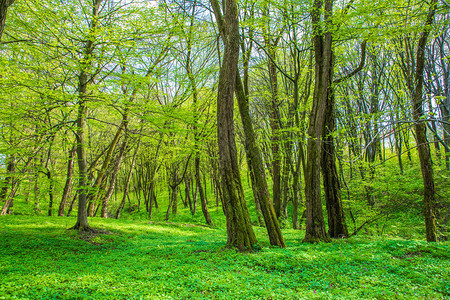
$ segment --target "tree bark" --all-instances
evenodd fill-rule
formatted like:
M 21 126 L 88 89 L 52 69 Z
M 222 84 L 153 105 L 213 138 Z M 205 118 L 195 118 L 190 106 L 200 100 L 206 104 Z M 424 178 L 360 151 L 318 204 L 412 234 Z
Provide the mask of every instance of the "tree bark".
M 118 156 L 117 161 L 112 174 L 112 178 L 110 180 L 110 184 L 107 191 L 102 200 L 101 216 L 102 218 L 106 218 L 108 217 L 107 212 L 109 201 L 114 191 L 119 171 L 123 158 L 128 143 L 128 139 L 126 135 L 124 142 L 123 140 L 123 142 Z M 125 134 L 128 135 L 128 133 Z
M 310 242 L 329 241 L 325 228 L 321 198 L 320 177 L 320 173 L 322 153 L 322 135 L 325 122 L 325 117 L 326 105 L 328 98 L 332 66 L 332 54 L 331 50 L 332 42 L 332 33 L 328 30 L 323 35 L 321 27 L 321 10 L 324 3 L 320 0 L 314 0 L 312 11 L 312 23 L 314 34 L 313 41 L 315 56 L 315 86 L 313 96 L 313 104 L 310 115 L 310 119 L 308 131 L 307 154 L 307 159 L 305 175 L 306 227 L 304 242 Z M 331 25 L 332 4 L 333 0 L 325 0 L 324 11 L 324 16 L 327 26 Z
M 281 215 L 282 200 L 281 193 L 281 162 L 280 139 L 279 112 L 278 105 L 279 107 L 278 94 L 278 84 L 276 67 L 274 62 L 275 58 L 275 50 L 273 45 L 268 45 L 271 58 L 269 60 L 268 68 L 272 95 L 271 96 L 270 126 L 272 131 L 271 139 L 272 161 L 272 173 L 273 185 L 272 194 L 274 208 L 278 219 Z M 265 43 L 269 44 L 269 42 Z
M 16 0 L 0 0 L 0 43 L 1 41 L 1 40 L 5 25 L 8 7 L 12 5 L 15 1 Z
M 79 86 L 80 92 L 80 96 L 78 104 L 78 113 L 76 122 L 77 126 L 76 138 L 77 140 L 77 159 L 79 176 L 78 187 L 78 208 L 77 221 L 73 228 L 82 231 L 89 231 L 90 229 L 87 218 L 87 196 L 88 192 L 87 185 L 87 169 L 85 145 L 86 116 L 86 111 L 87 109 L 85 101 L 86 86 L 87 82 L 87 77 L 84 71 L 82 71 L 79 77 L 80 82 Z
M 336 164 L 334 139 L 332 134 L 335 129 L 334 97 L 333 93 L 328 98 L 325 120 L 326 118 L 326 122 L 323 135 L 322 156 L 322 160 L 321 165 L 327 212 L 328 220 L 328 233 L 331 238 L 337 238 L 348 237 L 348 232 L 344 214 L 341 196 L 341 191 Z M 330 86 L 330 91 L 332 93 L 332 89 Z
M 225 47 L 223 57 L 222 65 L 220 69 L 217 100 L 217 133 L 222 190 L 223 194 L 223 203 L 226 214 L 227 228 L 227 245 L 238 249 L 241 251 L 252 250 L 257 241 L 256 237 L 250 222 L 250 217 L 245 199 L 240 176 L 235 139 L 233 118 L 234 106 L 234 95 L 239 56 L 239 36 L 238 13 L 237 4 L 236 0 L 227 0 L 225 4 L 224 21 L 221 17 L 219 3 L 215 0 L 210 0 L 216 16 L 216 22 L 225 29 L 225 35 L 223 39 Z M 222 25 L 218 23 L 225 21 Z
M 102 0 L 93 0 L 92 7 L 92 21 L 90 25 L 89 32 L 90 39 L 88 39 L 85 48 L 85 61 L 79 75 L 78 96 L 78 112 L 76 122 L 77 128 L 76 132 L 77 150 L 76 149 L 79 174 L 78 197 L 79 197 L 78 208 L 77 223 L 71 228 L 81 231 L 87 231 L 91 230 L 87 219 L 87 197 L 88 193 L 87 180 L 86 146 L 85 139 L 87 107 L 87 96 L 88 98 L 87 88 L 89 83 L 87 71 L 88 67 L 91 63 L 91 57 L 95 47 L 93 36 L 98 26 L 98 19 L 100 7 Z
M 19 187 L 19 182 L 18 182 L 14 179 L 13 179 L 10 193 L 9 194 L 6 199 L 6 201 L 0 213 L 0 215 L 5 215 L 11 213 L 10 207 L 11 207 L 16 193 Z
M 423 93 L 424 75 L 425 53 L 424 51 L 434 18 L 437 4 L 437 0 L 431 0 L 429 10 L 424 29 L 419 40 L 416 55 L 416 68 L 414 78 L 414 91 L 412 99 L 414 126 L 416 137 L 416 141 L 421 168 L 424 187 L 424 210 L 426 233 L 426 238 L 428 242 L 437 242 L 437 237 L 435 207 L 435 193 L 433 172 L 430 149 L 426 135 L 426 124 L 422 120 L 424 115 L 423 110 Z

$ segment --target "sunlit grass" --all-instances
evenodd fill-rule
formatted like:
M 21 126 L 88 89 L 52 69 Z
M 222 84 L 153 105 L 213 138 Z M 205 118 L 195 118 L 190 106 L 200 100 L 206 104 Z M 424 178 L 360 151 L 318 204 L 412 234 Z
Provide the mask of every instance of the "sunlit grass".
M 224 248 L 227 236 L 223 227 L 206 227 L 193 223 L 172 223 L 91 218 L 89 223 L 110 233 L 81 238 L 76 232 L 66 230 L 74 223 L 74 218 L 15 216 L 0 217 L 0 299 L 248 299 L 441 299 L 450 295 L 449 276 L 449 243 L 429 244 L 422 241 L 360 237 L 323 244 L 308 245 L 300 243 L 302 235 L 299 231 L 283 230 L 288 247 L 284 249 L 270 248 L 263 228 L 255 228 L 262 250 L 258 252 L 243 254 Z

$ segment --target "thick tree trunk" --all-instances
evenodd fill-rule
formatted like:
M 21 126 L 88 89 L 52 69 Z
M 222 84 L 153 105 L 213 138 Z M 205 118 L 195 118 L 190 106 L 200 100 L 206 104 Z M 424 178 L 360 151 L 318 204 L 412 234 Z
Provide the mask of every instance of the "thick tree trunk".
M 310 242 L 329 241 L 325 228 L 321 198 L 320 177 L 320 173 L 322 153 L 322 137 L 325 121 L 326 104 L 328 100 L 329 88 L 331 82 L 332 58 L 331 45 L 332 47 L 332 36 L 329 30 L 322 36 L 320 12 L 323 4 L 321 0 L 315 0 L 313 4 L 312 13 L 312 18 L 313 28 L 315 35 L 313 38 L 315 57 L 315 85 L 313 97 L 313 105 L 310 115 L 310 119 L 308 131 L 307 154 L 307 160 L 305 176 L 306 220 L 306 230 L 304 242 Z M 331 25 L 332 4 L 333 0 L 325 0 L 324 14 L 327 25 Z
M 0 43 L 1 41 L 2 35 L 4 30 L 6 19 L 8 7 L 13 4 L 15 0 L 0 0 Z
M 426 124 L 422 120 L 424 115 L 423 110 L 423 95 L 422 95 L 424 76 L 423 77 L 425 58 L 424 50 L 427 43 L 427 39 L 430 32 L 436 10 L 437 0 L 431 0 L 430 7 L 425 26 L 418 43 L 416 59 L 416 69 L 414 79 L 414 92 L 412 97 L 414 126 L 416 137 L 416 142 L 419 155 L 424 187 L 424 211 L 426 231 L 426 238 L 428 242 L 436 242 L 437 240 L 435 208 L 435 194 L 433 172 L 430 149 L 426 135 Z
M 225 2 L 225 8 L 224 19 L 221 18 L 219 3 L 215 0 L 210 0 L 214 10 L 219 27 L 225 29 L 223 39 L 225 46 L 222 65 L 220 71 L 218 87 L 217 104 L 217 134 L 219 154 L 220 169 L 224 209 L 226 213 L 228 246 L 237 248 L 241 251 L 252 250 L 257 241 L 256 237 L 250 222 L 250 217 L 245 199 L 240 176 L 235 139 L 233 114 L 234 110 L 234 100 L 235 84 L 238 68 L 237 68 L 239 57 L 239 36 L 238 13 L 237 4 L 236 0 L 229 0 Z
M 258 222 L 259 226 L 263 227 L 264 223 L 260 204 L 261 200 L 257 197 L 259 197 L 258 188 L 256 184 L 256 181 L 251 161 L 250 160 L 248 154 L 247 157 L 247 162 L 249 170 L 250 183 L 251 185 L 253 196 L 255 204 L 255 208 L 258 218 Z
M 322 154 L 322 160 L 321 165 L 323 182 L 325 194 L 328 222 L 328 233 L 331 238 L 337 238 L 348 237 L 348 232 L 344 214 L 341 196 L 341 191 L 336 164 L 334 139 L 332 134 L 335 129 L 334 100 L 334 96 L 332 93 L 332 89 L 330 87 L 330 95 L 327 104 L 326 114 L 325 116 L 326 122 L 323 135 Z

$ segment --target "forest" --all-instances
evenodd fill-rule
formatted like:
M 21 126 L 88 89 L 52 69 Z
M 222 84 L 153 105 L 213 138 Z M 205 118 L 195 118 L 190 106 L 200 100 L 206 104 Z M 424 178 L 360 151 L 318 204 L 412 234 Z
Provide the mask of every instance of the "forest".
M 450 250 L 448 225 L 450 218 L 450 6 L 447 0 L 307 0 L 0 0 L 0 299 L 448 299 L 450 295 Z

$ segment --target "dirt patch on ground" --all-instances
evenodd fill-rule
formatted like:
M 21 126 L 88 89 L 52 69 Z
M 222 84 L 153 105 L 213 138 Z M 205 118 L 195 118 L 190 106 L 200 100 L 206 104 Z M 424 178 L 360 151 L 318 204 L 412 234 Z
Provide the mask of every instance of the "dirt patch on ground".
M 81 231 L 78 232 L 78 238 L 88 242 L 95 245 L 101 245 L 110 241 L 109 239 L 102 238 L 102 236 L 107 235 L 115 235 L 117 234 L 106 230 L 95 228 L 89 228 L 89 230 Z

